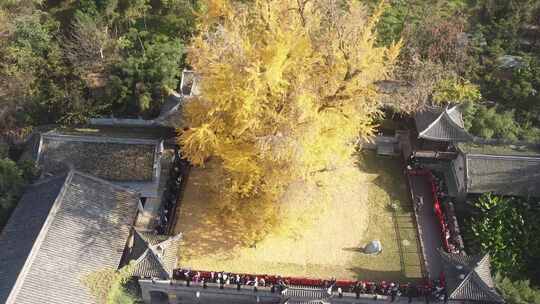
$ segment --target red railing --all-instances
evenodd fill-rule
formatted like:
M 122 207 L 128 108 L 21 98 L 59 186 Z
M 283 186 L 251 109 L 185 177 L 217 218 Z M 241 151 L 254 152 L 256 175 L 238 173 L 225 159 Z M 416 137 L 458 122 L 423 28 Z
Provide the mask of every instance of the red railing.
M 436 217 L 439 223 L 440 229 L 441 239 L 443 246 L 444 250 L 448 252 L 453 252 L 456 246 L 450 242 L 450 237 L 451 233 L 446 222 L 446 220 L 439 197 L 440 190 L 437 185 L 435 178 L 430 170 L 424 169 L 417 169 L 415 170 L 409 170 L 408 173 L 409 175 L 422 176 L 426 176 L 430 184 L 433 200 L 433 209 Z
M 254 285 L 255 280 L 257 279 L 259 287 L 263 287 L 261 279 L 264 279 L 264 285 L 267 286 L 277 285 L 281 282 L 287 285 L 318 287 L 323 287 L 328 284 L 333 283 L 333 288 L 340 288 L 346 292 L 355 292 L 355 288 L 359 292 L 383 294 L 387 291 L 393 282 L 387 281 L 380 281 L 380 282 L 361 280 L 357 281 L 347 280 L 329 280 L 295 277 L 284 277 L 273 275 L 258 274 L 260 275 L 241 273 L 226 273 L 230 281 L 229 284 L 232 285 L 236 284 L 236 276 L 240 278 L 240 285 Z M 175 269 L 173 277 L 177 280 L 188 280 L 197 283 L 201 283 L 203 278 L 205 282 L 217 282 L 219 272 L 196 270 Z M 415 285 L 415 293 L 418 295 L 426 291 L 430 291 L 434 286 L 433 282 L 427 281 L 423 284 Z M 395 283 L 404 292 L 409 286 L 409 284 L 403 284 Z M 185 274 L 189 271 L 189 275 Z

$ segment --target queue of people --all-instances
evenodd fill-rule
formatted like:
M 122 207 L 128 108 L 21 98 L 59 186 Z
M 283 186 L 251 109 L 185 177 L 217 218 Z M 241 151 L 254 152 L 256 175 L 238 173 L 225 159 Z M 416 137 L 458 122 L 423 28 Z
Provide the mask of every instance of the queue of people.
M 183 173 L 186 172 L 189 165 L 186 161 L 182 159 L 178 151 L 177 151 L 173 160 L 173 164 L 170 170 L 168 179 L 162 198 L 162 203 L 158 221 L 155 227 L 155 232 L 158 234 L 165 234 L 168 229 L 175 211 L 181 184 L 183 179 Z
M 205 283 L 215 283 L 220 285 L 220 288 L 226 285 L 235 285 L 238 287 L 244 286 L 263 287 L 270 287 L 277 284 L 285 286 L 285 281 L 276 280 L 269 280 L 267 276 L 260 276 L 262 277 L 242 274 L 235 274 L 227 272 L 205 272 L 186 270 L 175 270 L 175 279 L 181 280 L 185 280 L 186 282 L 198 284 Z
M 448 187 L 443 177 L 436 174 L 423 166 L 419 160 L 413 156 L 411 156 L 406 167 L 406 174 L 411 175 L 419 175 L 426 176 L 430 184 L 433 198 L 433 202 L 427 202 L 424 197 L 417 196 L 414 203 L 415 211 L 420 212 L 421 208 L 432 207 L 434 213 L 438 220 L 441 231 L 441 238 L 444 249 L 448 252 L 457 253 L 463 250 L 463 241 L 460 234 L 453 208 L 448 192 Z
M 358 298 L 368 296 L 375 300 L 379 299 L 383 296 L 393 302 L 399 301 L 401 297 L 406 297 L 410 304 L 414 298 L 424 298 L 426 302 L 433 301 L 437 302 L 442 301 L 446 301 L 446 292 L 444 285 L 441 281 L 435 281 L 420 285 L 410 284 L 401 284 L 394 282 L 380 281 L 382 282 L 364 281 L 339 281 L 334 278 L 327 280 L 310 279 L 263 275 L 258 276 L 254 275 L 225 272 L 215 272 L 195 271 L 188 269 L 176 269 L 174 275 L 174 279 L 186 282 L 186 286 L 193 284 L 207 288 L 209 283 L 218 284 L 220 289 L 227 287 L 235 287 L 239 290 L 246 286 L 252 288 L 255 293 L 261 288 L 269 288 L 271 292 L 283 293 L 291 286 L 298 288 L 302 286 L 306 286 L 311 288 L 317 287 L 327 291 L 329 295 L 335 294 L 339 297 L 343 297 L 344 293 L 354 294 Z

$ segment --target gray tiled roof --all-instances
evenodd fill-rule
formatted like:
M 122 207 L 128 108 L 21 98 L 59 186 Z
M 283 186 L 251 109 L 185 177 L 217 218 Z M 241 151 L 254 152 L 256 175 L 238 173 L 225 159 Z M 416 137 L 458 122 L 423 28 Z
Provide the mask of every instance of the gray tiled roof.
M 146 197 L 153 197 L 157 196 L 160 172 L 160 163 L 162 144 L 162 139 L 142 139 L 130 137 L 112 137 L 105 135 L 92 135 L 67 132 L 51 131 L 41 135 L 37 158 L 38 165 L 42 168 L 44 175 L 57 173 L 73 169 L 99 177 L 137 191 Z
M 144 278 L 158 278 L 167 279 L 173 276 L 165 270 L 159 259 L 155 253 L 151 249 L 147 249 L 140 258 L 135 261 L 135 268 L 133 272 L 133 276 Z
M 12 276 L 17 276 L 15 284 L 3 289 L 1 296 L 6 297 L 5 290 L 12 290 L 7 303 L 27 304 L 48 303 L 95 303 L 94 299 L 81 281 L 90 273 L 106 268 L 118 269 L 127 239 L 136 216 L 139 195 L 106 181 L 73 170 L 69 174 L 54 182 L 62 185 L 60 191 L 57 184 L 48 192 L 41 193 L 41 183 L 31 187 L 20 202 L 8 224 L 12 229 L 5 230 L 2 235 L 2 243 L 16 242 L 17 249 L 23 254 L 24 266 L 19 262 L 16 271 L 12 270 L 8 273 L 11 277 L 10 282 L 14 281 Z M 24 238 L 20 240 L 27 233 L 23 223 L 28 223 L 29 216 L 46 220 L 36 227 L 40 230 L 36 237 Z M 32 208 L 37 205 L 50 204 L 51 197 L 56 201 L 48 208 Z M 2 250 L 0 254 L 0 262 L 6 259 L 6 252 Z M 49 181 L 45 185 L 49 188 Z
M 54 173 L 67 167 L 71 167 L 89 174 L 112 181 L 151 181 L 153 177 L 156 148 L 160 142 L 152 140 L 131 140 L 115 138 L 108 138 L 89 136 L 68 135 L 53 133 L 47 133 L 42 135 L 40 152 L 38 160 L 44 171 Z
M 504 303 L 502 297 L 495 291 L 490 269 L 490 262 L 489 255 L 466 256 L 462 254 L 457 254 L 449 253 L 439 250 L 442 259 L 448 296 L 450 300 L 473 301 L 477 301 L 487 303 Z
M 161 235 L 135 230 L 134 237 L 134 243 L 131 251 L 130 258 L 135 260 L 135 265 L 133 275 L 142 278 L 152 278 L 169 279 L 171 276 L 177 261 L 177 256 L 181 238 L 181 234 L 174 236 Z
M 0 235 L 0 303 L 5 303 L 10 292 L 37 238 L 53 204 L 58 196 L 65 182 L 66 176 L 60 176 L 41 181 L 35 184 L 30 186 L 23 196 Z
M 512 195 L 528 197 L 540 197 L 540 157 L 509 156 L 499 155 L 471 154 L 466 154 L 466 171 L 467 193 L 481 193 L 490 192 L 502 195 Z
M 423 138 L 436 141 L 452 141 L 456 142 L 463 141 L 467 141 L 472 139 L 471 135 L 468 134 L 464 128 L 464 125 L 461 113 L 458 106 L 453 106 L 455 107 L 447 108 L 430 107 L 418 112 L 415 116 L 415 121 L 417 130 L 419 134 L 419 138 Z

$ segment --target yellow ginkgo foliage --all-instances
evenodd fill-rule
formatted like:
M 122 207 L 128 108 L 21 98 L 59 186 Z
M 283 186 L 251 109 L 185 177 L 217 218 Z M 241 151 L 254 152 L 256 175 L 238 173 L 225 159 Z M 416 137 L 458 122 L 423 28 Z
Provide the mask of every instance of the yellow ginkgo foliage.
M 385 47 L 375 46 L 375 27 L 383 9 L 383 2 L 371 16 L 359 0 L 258 0 L 248 1 L 204 0 L 206 12 L 201 15 L 199 33 L 193 40 L 188 55 L 188 61 L 200 77 L 200 95 L 190 100 L 184 107 L 186 129 L 180 133 L 179 141 L 187 158 L 195 165 L 202 165 L 208 157 L 220 158 L 228 176 L 230 192 L 241 197 L 275 197 L 293 180 L 306 179 L 315 173 L 331 169 L 349 160 L 359 138 L 366 138 L 372 135 L 374 118 L 378 115 L 380 103 L 375 82 L 387 78 L 399 53 L 400 43 Z

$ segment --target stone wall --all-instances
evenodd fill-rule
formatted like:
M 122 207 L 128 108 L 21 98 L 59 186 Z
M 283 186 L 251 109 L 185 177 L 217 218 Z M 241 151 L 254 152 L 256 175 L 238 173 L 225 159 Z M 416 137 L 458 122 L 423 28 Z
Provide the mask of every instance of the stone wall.
M 157 297 L 152 295 L 156 292 L 161 292 L 168 295 L 168 303 L 175 304 L 228 304 L 233 303 L 237 304 L 274 303 L 280 303 L 281 299 L 278 293 L 271 293 L 269 288 L 261 288 L 256 292 L 253 291 L 253 287 L 243 287 L 239 290 L 232 286 L 227 286 L 221 289 L 214 283 L 209 283 L 208 288 L 204 288 L 198 284 L 193 283 L 189 286 L 186 286 L 185 282 L 178 282 L 151 280 L 139 280 L 139 284 L 141 288 L 143 300 L 147 304 L 158 303 Z

